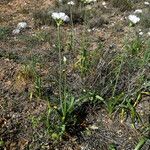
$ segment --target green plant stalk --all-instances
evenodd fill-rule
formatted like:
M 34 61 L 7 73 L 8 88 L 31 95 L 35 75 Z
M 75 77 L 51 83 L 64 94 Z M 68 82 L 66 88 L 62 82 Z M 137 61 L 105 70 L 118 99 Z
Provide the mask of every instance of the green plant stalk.
M 116 90 L 116 89 L 118 82 L 121 71 L 123 63 L 124 57 L 123 55 L 122 58 L 119 68 L 118 73 L 116 77 L 116 81 L 113 89 L 112 96 L 113 97 L 114 97 Z
M 47 131 L 49 131 L 50 127 L 51 127 L 50 124 L 50 118 L 49 120 L 50 116 L 52 110 L 49 102 L 48 104 L 48 108 L 46 120 Z
M 57 29 L 58 43 L 58 47 L 59 53 L 58 51 L 59 55 L 59 96 L 61 103 L 62 106 L 62 62 L 61 49 L 60 36 L 60 24 L 57 24 Z
M 72 6 L 70 6 L 70 12 L 71 26 L 71 49 L 74 50 L 75 50 L 75 46 L 74 33 L 74 29 L 73 31 L 74 27 L 72 13 Z
M 141 139 L 140 139 L 139 143 L 137 145 L 134 150 L 141 150 L 141 149 L 144 145 L 148 139 L 144 137 Z
M 63 125 L 65 123 L 67 110 L 67 95 L 66 82 L 66 70 L 64 70 L 63 72 L 64 74 L 64 78 L 63 76 L 64 80 L 64 81 L 63 85 L 64 83 L 63 95 L 62 108 L 62 112 L 63 116 L 62 119 Z M 65 65 L 65 64 L 64 63 L 64 65 Z

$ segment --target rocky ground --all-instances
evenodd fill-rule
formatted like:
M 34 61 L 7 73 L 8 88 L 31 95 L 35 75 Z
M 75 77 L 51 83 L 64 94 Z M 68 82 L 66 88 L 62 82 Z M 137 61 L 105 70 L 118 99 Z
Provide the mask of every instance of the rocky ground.
M 139 132 L 130 125 L 131 121 L 129 118 L 126 122 L 121 123 L 119 118 L 110 118 L 106 110 L 100 105 L 92 106 L 88 103 L 83 106 L 86 115 L 82 124 L 83 130 L 76 131 L 76 134 L 68 135 L 67 138 L 59 142 L 52 141 L 50 137 L 47 133 L 44 124 L 38 121 L 38 118 L 42 118 L 45 114 L 48 107 L 48 102 L 43 98 L 36 98 L 30 99 L 30 90 L 33 87 L 32 78 L 24 78 L 21 71 L 23 64 L 31 60 L 35 57 L 37 61 L 36 68 L 42 78 L 44 91 L 48 91 L 49 97 L 54 97 L 58 95 L 57 83 L 58 75 L 57 71 L 58 65 L 58 56 L 56 51 L 54 51 L 56 46 L 56 27 L 53 25 L 40 25 L 36 26 L 36 22 L 33 14 L 38 11 L 44 11 L 55 5 L 55 1 L 51 0 L 0 0 L 0 26 L 1 30 L 0 43 L 0 149 L 9 150 L 58 150 L 111 150 L 110 145 L 115 145 L 117 150 L 133 150 L 141 137 L 141 132 Z M 108 51 L 114 51 L 118 52 L 122 50 L 123 44 L 126 39 L 130 40 L 135 33 L 135 31 L 139 33 L 142 32 L 143 39 L 147 39 L 150 37 L 149 33 L 150 29 L 142 26 L 130 27 L 127 17 L 137 9 L 146 10 L 150 5 L 144 4 L 145 1 L 137 1 L 131 10 L 121 11 L 117 8 L 112 6 L 108 0 L 104 6 L 103 1 L 99 1 L 99 5 L 95 4 L 92 6 L 101 11 L 104 19 L 100 21 L 100 23 L 95 20 L 90 23 L 90 27 L 87 32 L 90 43 L 89 47 L 90 51 L 97 48 L 101 41 L 107 52 Z M 74 66 L 70 64 L 67 71 L 68 79 L 68 84 L 71 85 L 73 90 L 76 95 L 81 92 L 81 87 L 85 84 L 81 82 L 78 72 L 74 71 Z M 138 111 L 142 116 L 144 122 L 148 125 L 149 119 L 149 103 L 150 99 L 149 95 L 144 95 L 143 100 L 138 107 Z M 70 25 L 65 24 L 61 29 L 63 34 L 64 53 L 71 63 L 77 52 L 71 56 L 68 50 L 68 45 L 67 43 L 70 30 Z M 78 22 L 74 27 L 77 42 L 78 44 L 84 27 L 83 23 Z M 23 21 L 27 23 L 27 27 L 17 34 L 13 34 L 13 31 L 16 27 L 18 23 Z M 89 81 L 86 86 L 92 86 L 92 83 L 97 82 L 92 78 L 94 73 L 89 76 Z M 150 148 L 150 142 L 148 141 L 142 149 L 147 150 Z M 141 125 L 137 125 L 139 130 L 141 130 Z M 147 70 L 147 76 L 149 76 L 149 70 Z

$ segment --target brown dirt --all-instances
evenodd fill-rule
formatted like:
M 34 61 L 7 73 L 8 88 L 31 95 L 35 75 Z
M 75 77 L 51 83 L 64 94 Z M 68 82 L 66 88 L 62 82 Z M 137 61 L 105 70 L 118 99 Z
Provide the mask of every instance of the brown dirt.
M 109 117 L 105 110 L 98 106 L 91 107 L 90 105 L 86 106 L 87 111 L 87 115 L 85 119 L 85 127 L 88 131 L 83 131 L 76 135 L 67 139 L 59 143 L 53 143 L 50 138 L 45 132 L 45 127 L 43 123 L 35 123 L 35 129 L 33 126 L 33 117 L 37 118 L 41 116 L 44 116 L 47 109 L 47 100 L 34 98 L 30 101 L 29 95 L 29 91 L 33 84 L 30 79 L 27 80 L 19 76 L 20 70 L 24 61 L 28 60 L 34 54 L 39 57 L 40 63 L 36 67 L 42 78 L 45 86 L 52 86 L 53 88 L 52 96 L 57 96 L 56 81 L 57 76 L 58 58 L 57 53 L 50 50 L 54 48 L 54 42 L 56 38 L 55 32 L 56 30 L 54 26 L 50 26 L 45 29 L 39 28 L 35 29 L 32 14 L 36 9 L 45 10 L 50 6 L 54 5 L 54 0 L 11 0 L 7 3 L 4 1 L 0 2 L 0 19 L 2 27 L 6 26 L 11 28 L 11 32 L 15 28 L 18 22 L 23 21 L 27 21 L 29 28 L 21 32 L 20 35 L 14 35 L 10 34 L 8 39 L 0 41 L 0 51 L 4 54 L 0 59 L 0 141 L 2 137 L 5 142 L 5 146 L 4 150 L 28 150 L 26 149 L 35 150 L 84 150 L 108 150 L 108 144 L 113 143 L 117 145 L 118 150 L 131 150 L 137 143 L 141 134 L 132 128 L 126 123 L 120 123 L 118 119 L 114 120 Z M 99 30 L 88 32 L 89 36 L 92 39 L 90 47 L 91 51 L 97 47 L 98 47 L 98 42 L 103 42 L 107 50 L 110 51 L 115 49 L 120 50 L 123 44 L 124 36 L 129 33 L 133 34 L 127 26 L 125 16 L 129 12 L 121 13 L 115 8 L 110 9 L 106 15 L 109 19 L 109 24 L 99 28 Z M 69 78 L 69 83 L 77 95 L 80 90 L 82 83 L 77 79 L 81 79 L 76 72 L 74 73 L 74 69 L 70 64 L 69 70 L 67 70 Z M 32 35 L 37 34 L 44 31 L 50 34 L 51 41 L 49 42 L 31 43 L 25 40 L 25 37 L 30 38 Z M 78 41 L 83 30 L 83 25 L 75 25 L 77 40 Z M 145 120 L 148 121 L 149 108 L 144 107 L 148 105 L 147 102 L 143 102 L 143 106 L 140 107 L 140 109 L 146 108 L 144 115 Z M 63 29 L 64 36 L 63 40 L 67 41 L 68 28 L 67 24 Z M 89 129 L 93 124 L 99 128 L 97 129 Z M 149 143 L 142 150 L 148 150 Z M 72 58 L 74 56 L 68 56 L 68 51 L 64 52 L 67 56 Z M 94 81 L 92 79 L 89 85 Z

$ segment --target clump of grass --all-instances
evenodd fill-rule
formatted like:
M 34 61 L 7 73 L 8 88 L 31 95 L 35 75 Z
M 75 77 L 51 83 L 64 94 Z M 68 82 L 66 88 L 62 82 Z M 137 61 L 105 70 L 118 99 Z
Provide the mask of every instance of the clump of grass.
M 138 35 L 137 37 L 132 39 L 133 40 L 129 42 L 126 46 L 126 48 L 131 55 L 136 55 L 141 53 L 141 51 L 143 44 L 142 40 Z
M 1 0 L 0 4 L 7 4 L 13 0 Z
M 27 63 L 23 64 L 21 68 L 18 72 L 16 78 L 16 86 L 18 82 L 19 84 L 21 80 L 22 81 L 23 81 L 27 84 L 31 84 L 29 88 L 28 86 L 30 101 L 33 97 L 40 98 L 43 96 L 42 83 L 41 78 L 36 68 L 37 63 L 35 59 L 32 59 L 32 61 L 30 61 Z
M 18 40 L 19 39 L 26 42 L 28 45 L 28 46 L 32 48 L 33 47 L 36 45 L 48 42 L 52 41 L 51 40 L 51 34 L 50 36 L 49 32 L 43 31 L 39 31 L 41 32 L 37 32 L 36 34 L 30 36 L 26 35 L 22 35 L 18 36 Z
M 131 10 L 132 8 L 132 4 L 131 0 L 112 0 L 112 2 L 113 6 L 118 8 L 122 11 Z
M 19 61 L 20 59 L 20 58 L 17 53 L 13 52 L 9 52 L 5 50 L 1 50 L 0 54 L 0 58 L 3 57 L 9 59 L 13 59 L 15 61 Z
M 108 24 L 109 23 L 107 19 L 101 16 L 99 17 L 95 18 L 97 17 L 90 19 L 89 24 L 90 28 L 98 27 L 96 28 L 101 27 L 105 24 Z
M 6 27 L 0 27 L 0 40 L 6 40 L 9 36 L 11 31 L 10 28 Z
M 97 68 L 94 81 L 92 79 L 92 84 L 91 89 L 95 88 L 96 93 L 100 94 L 104 99 L 103 103 L 110 116 L 118 113 L 121 117 L 121 121 L 129 115 L 131 118 L 133 125 L 133 127 L 135 122 L 140 122 L 141 124 L 141 119 L 136 109 L 136 107 L 140 102 L 141 98 L 140 93 L 144 92 L 142 91 L 147 91 L 148 86 L 147 83 L 147 74 L 145 70 L 148 66 L 148 62 L 150 59 L 148 54 L 149 52 L 149 46 L 148 41 L 143 42 L 143 39 L 138 36 L 134 36 L 130 42 L 126 43 L 122 50 L 117 53 L 113 52 L 106 52 L 101 54 L 102 57 L 100 59 Z
M 102 25 L 103 24 L 107 24 L 108 22 L 105 18 L 100 15 L 103 14 L 96 10 L 91 7 L 91 9 L 89 10 L 87 9 L 86 4 L 81 3 L 83 2 L 78 1 L 76 2 L 75 0 L 75 5 L 74 5 L 70 7 L 67 3 L 67 1 L 63 1 L 62 3 L 58 2 L 55 6 L 50 8 L 46 10 L 39 10 L 34 12 L 33 15 L 34 20 L 37 27 L 43 25 L 47 25 L 54 24 L 55 26 L 55 23 L 52 18 L 51 15 L 53 12 L 63 12 L 67 14 L 71 19 L 74 24 L 82 24 L 88 20 L 91 20 L 90 23 L 92 27 L 94 23 L 94 26 L 98 27 Z M 99 17 L 95 18 L 95 16 L 98 14 Z M 94 17 L 95 19 L 92 18 Z M 87 17 L 88 15 L 88 19 Z
M 37 11 L 33 12 L 34 23 L 35 27 L 38 27 L 44 25 L 50 25 L 52 23 L 51 14 L 49 14 L 47 10 L 35 10 Z
M 145 27 L 146 28 L 150 28 L 150 14 L 149 16 L 150 12 L 150 9 L 148 9 L 143 13 L 141 15 L 141 25 Z

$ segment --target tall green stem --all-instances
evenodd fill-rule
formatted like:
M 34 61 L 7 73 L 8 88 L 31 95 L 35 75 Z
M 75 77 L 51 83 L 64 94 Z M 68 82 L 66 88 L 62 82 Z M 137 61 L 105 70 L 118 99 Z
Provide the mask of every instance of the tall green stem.
M 62 105 L 62 61 L 61 58 L 62 60 L 61 53 L 61 49 L 60 36 L 60 26 L 58 23 L 57 28 L 58 42 L 59 58 L 59 97 Z
M 74 36 L 74 26 L 73 21 L 72 10 L 72 6 L 70 6 L 70 12 L 71 26 L 71 49 L 75 50 Z
M 120 66 L 119 66 L 116 78 L 116 81 L 113 89 L 112 96 L 113 97 L 114 97 L 116 90 L 116 89 L 119 79 L 122 67 L 124 59 L 124 55 L 122 56 L 120 57 L 122 57 L 121 60 Z

